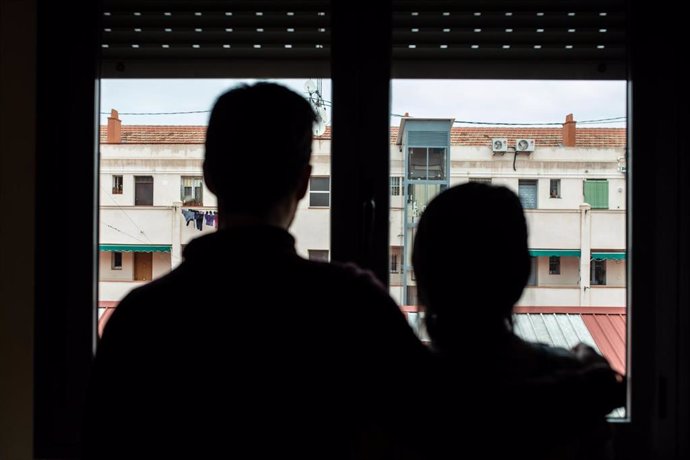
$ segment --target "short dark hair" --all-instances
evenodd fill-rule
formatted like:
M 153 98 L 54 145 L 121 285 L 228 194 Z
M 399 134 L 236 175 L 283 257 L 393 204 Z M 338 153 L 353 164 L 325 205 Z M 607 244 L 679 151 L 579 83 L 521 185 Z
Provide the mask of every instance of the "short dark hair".
M 419 298 L 426 311 L 425 321 L 431 341 L 458 340 L 459 330 L 468 335 L 471 328 L 496 330 L 510 325 L 513 306 L 520 298 L 530 272 L 530 260 L 527 238 L 527 227 L 522 206 L 516 194 L 505 187 L 476 183 L 468 183 L 447 189 L 432 200 L 423 213 L 418 224 L 412 257 Z
M 212 110 L 206 135 L 204 173 L 207 185 L 217 197 L 225 212 L 248 214 L 253 215 L 263 213 L 295 189 L 305 166 L 309 164 L 311 154 L 312 132 L 315 114 L 307 100 L 298 94 L 278 84 L 262 82 L 252 85 L 242 85 L 226 92 L 217 99 Z

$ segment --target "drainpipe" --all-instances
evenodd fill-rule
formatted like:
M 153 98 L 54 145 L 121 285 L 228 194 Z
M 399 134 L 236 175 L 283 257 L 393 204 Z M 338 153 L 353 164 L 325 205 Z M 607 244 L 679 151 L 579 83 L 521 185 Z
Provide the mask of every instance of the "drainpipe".
M 591 306 L 591 300 L 590 272 L 591 252 L 591 206 L 586 203 L 579 205 L 580 213 L 580 234 L 581 238 L 580 249 L 580 306 Z

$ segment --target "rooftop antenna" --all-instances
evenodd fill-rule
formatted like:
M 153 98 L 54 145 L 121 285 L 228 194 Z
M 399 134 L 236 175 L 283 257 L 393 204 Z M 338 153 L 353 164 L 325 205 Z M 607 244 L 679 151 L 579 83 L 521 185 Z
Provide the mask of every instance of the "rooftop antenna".
M 312 106 L 316 114 L 317 119 L 314 125 L 313 130 L 314 136 L 321 136 L 325 132 L 328 121 L 328 114 L 322 94 L 322 79 L 316 79 L 315 83 L 313 79 L 310 79 L 305 82 L 305 90 L 308 94 L 308 99 Z

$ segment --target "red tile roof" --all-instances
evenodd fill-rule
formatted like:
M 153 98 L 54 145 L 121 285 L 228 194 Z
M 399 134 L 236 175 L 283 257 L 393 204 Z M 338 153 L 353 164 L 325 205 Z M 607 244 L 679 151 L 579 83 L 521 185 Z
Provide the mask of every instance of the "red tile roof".
M 524 138 L 535 139 L 537 146 L 545 146 L 552 147 L 559 146 L 562 141 L 562 128 L 523 128 L 501 127 L 453 127 L 451 133 L 451 144 L 469 146 L 490 146 L 491 139 L 495 137 L 507 137 L 510 145 L 514 144 L 516 138 Z M 158 125 L 121 125 L 122 144 L 204 144 L 206 126 Z M 626 144 L 626 128 L 577 128 L 577 147 L 594 148 L 623 148 Z M 332 132 L 329 125 L 324 133 L 315 139 L 331 140 Z M 100 132 L 100 140 L 101 144 L 107 144 L 106 127 L 101 125 Z M 396 143 L 399 127 L 391 127 L 390 132 L 391 143 Z

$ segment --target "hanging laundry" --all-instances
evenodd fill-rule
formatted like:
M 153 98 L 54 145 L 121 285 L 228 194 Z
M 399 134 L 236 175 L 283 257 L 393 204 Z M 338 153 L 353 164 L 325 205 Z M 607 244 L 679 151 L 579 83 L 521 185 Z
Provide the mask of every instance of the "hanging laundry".
M 206 212 L 205 215 L 205 222 L 207 226 L 214 226 L 215 218 L 215 214 L 211 212 Z
M 187 227 L 191 221 L 195 220 L 195 212 L 191 210 L 187 209 L 182 209 L 181 211 L 185 219 L 186 223 Z
M 203 212 L 195 211 L 195 216 L 196 228 L 201 231 L 203 228 L 203 224 L 204 214 Z

